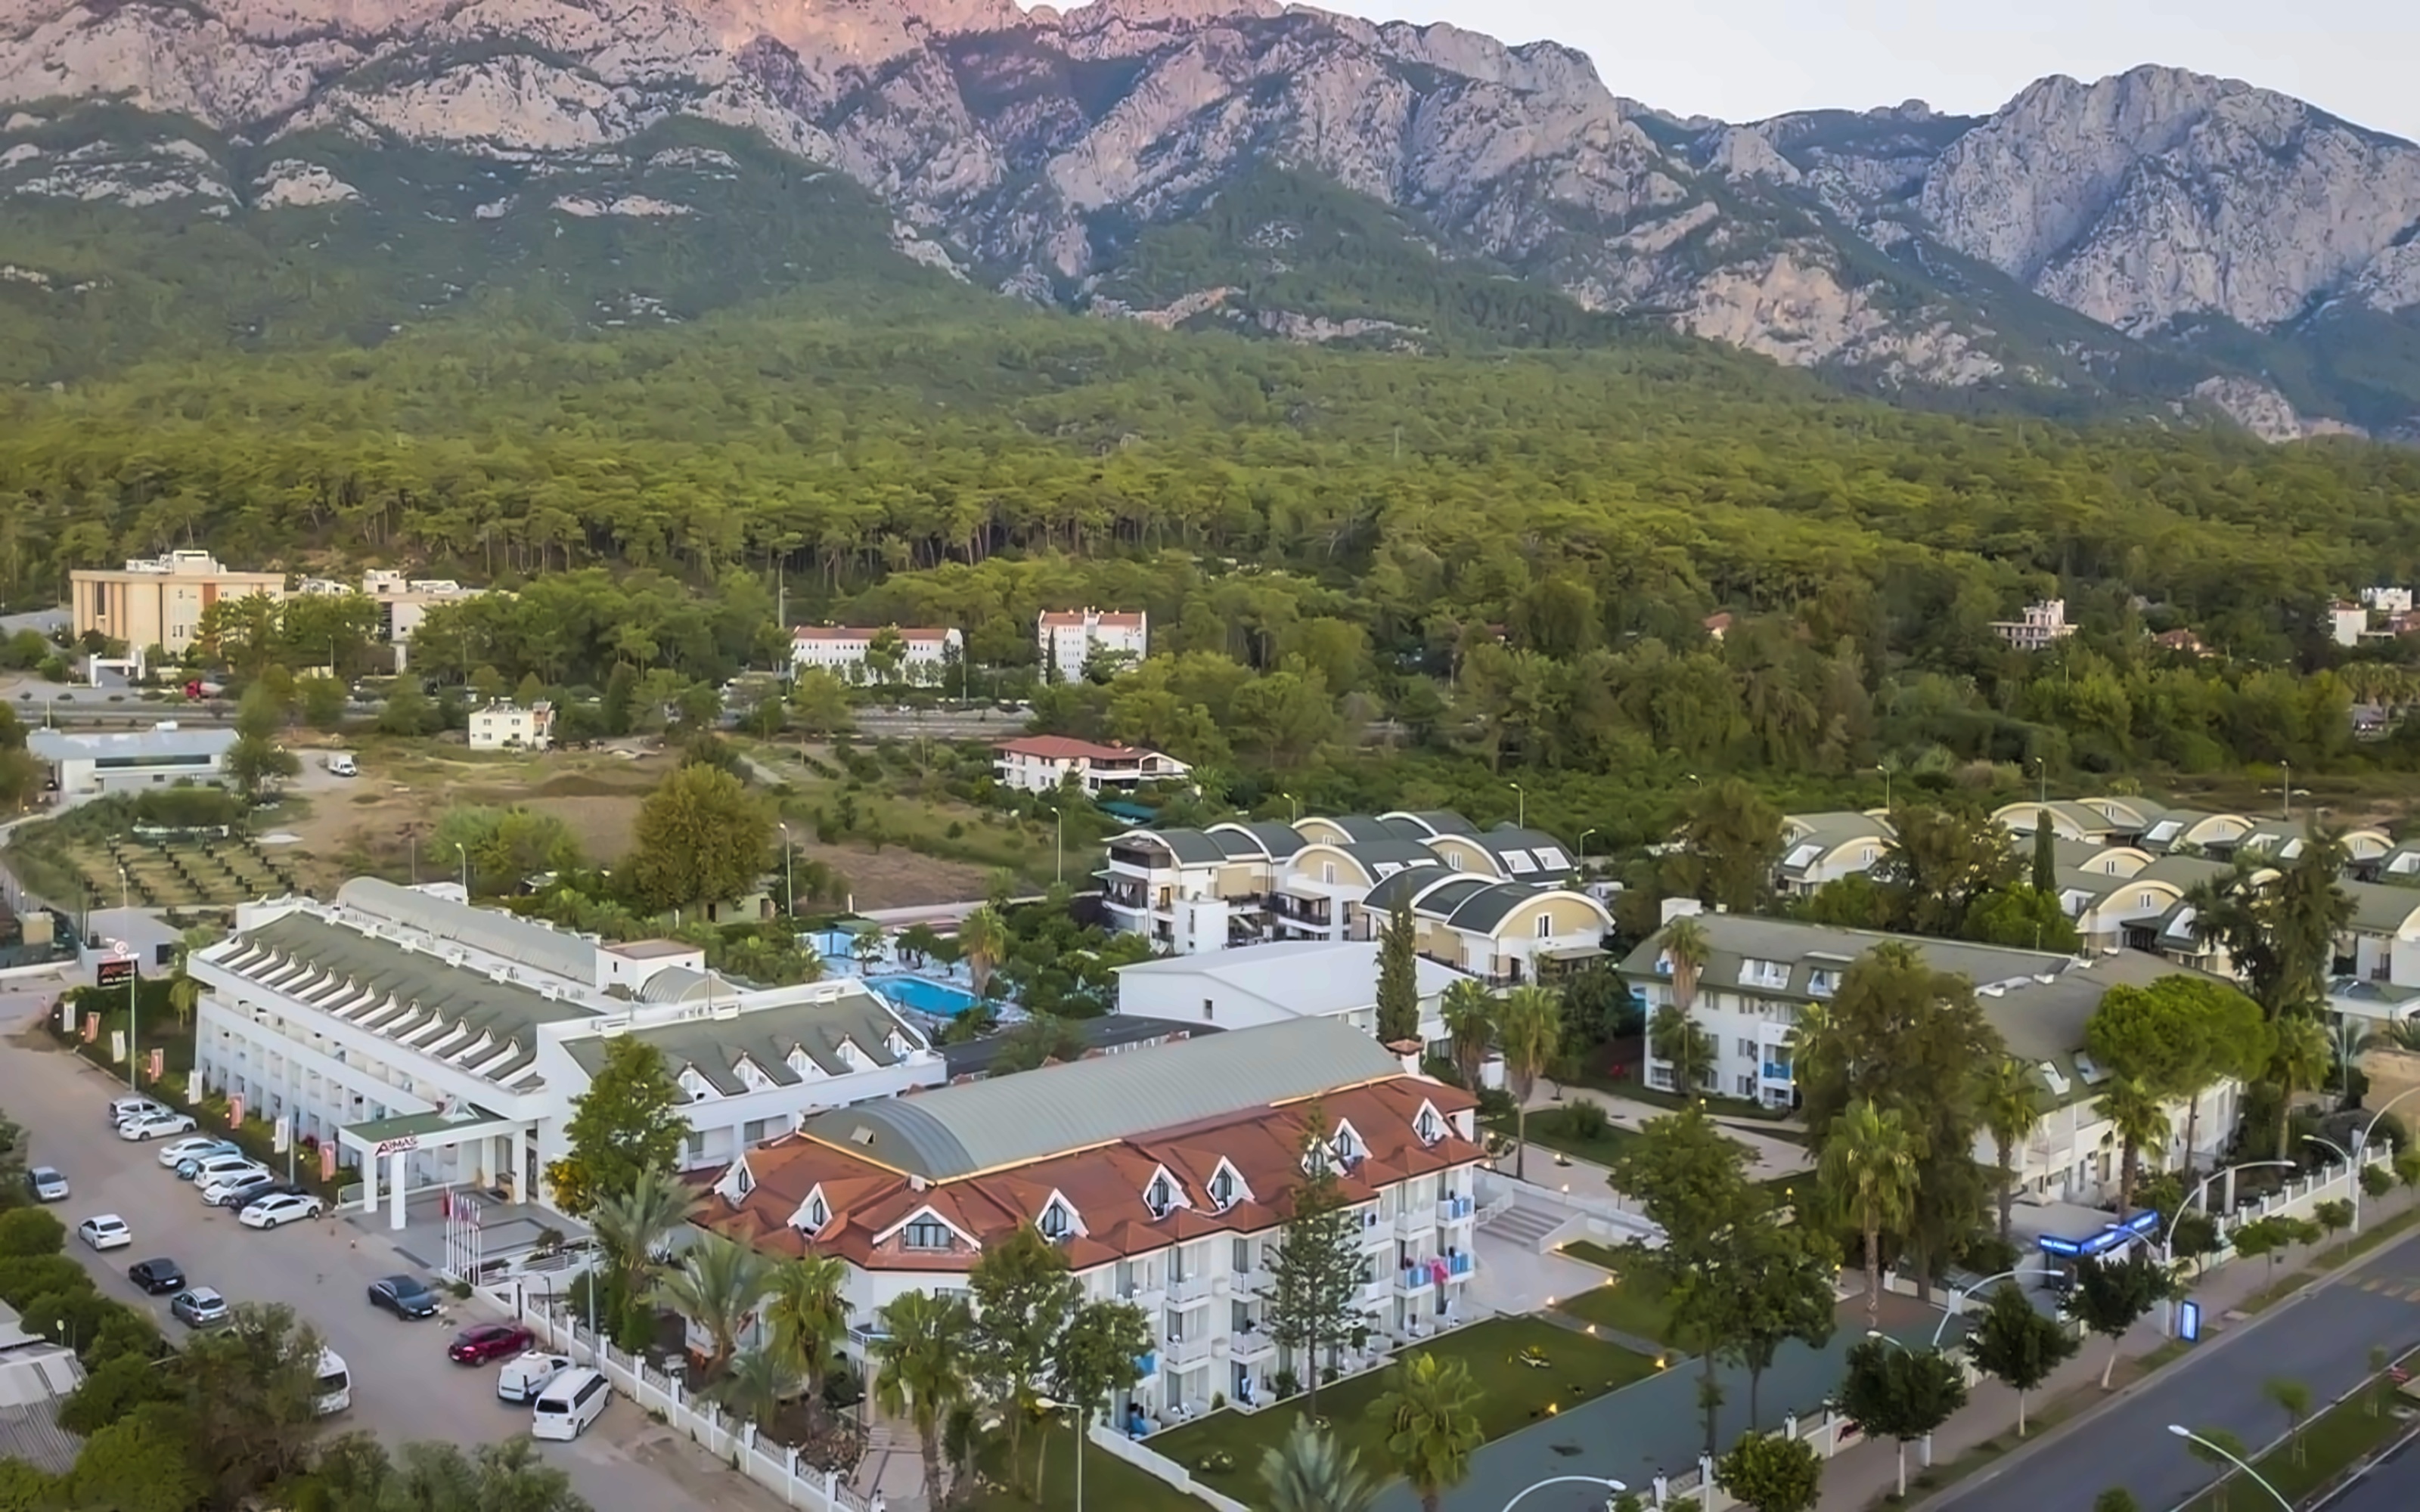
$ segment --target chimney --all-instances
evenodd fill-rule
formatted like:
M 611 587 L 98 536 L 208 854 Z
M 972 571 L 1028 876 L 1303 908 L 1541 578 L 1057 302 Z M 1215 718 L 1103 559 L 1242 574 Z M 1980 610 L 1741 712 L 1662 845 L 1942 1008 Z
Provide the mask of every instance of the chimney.
M 1659 925 L 1668 925 L 1677 918 L 1686 917 L 1696 917 L 1703 914 L 1704 906 L 1699 900 L 1683 897 L 1666 898 L 1661 903 Z

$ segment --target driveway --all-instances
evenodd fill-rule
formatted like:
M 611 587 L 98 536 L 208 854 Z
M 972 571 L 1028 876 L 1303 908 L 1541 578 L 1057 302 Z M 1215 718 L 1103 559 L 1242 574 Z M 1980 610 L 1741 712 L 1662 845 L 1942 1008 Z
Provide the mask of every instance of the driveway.
M 2335 1400 L 2369 1376 L 2369 1349 L 2381 1345 L 2397 1355 L 2420 1344 L 2420 1234 L 2392 1244 L 2341 1279 L 2230 1330 L 2041 1448 L 1999 1465 L 1946 1494 L 1932 1506 L 1961 1512 L 2038 1512 L 2044 1508 L 2088 1507 L 2104 1489 L 2122 1485 L 2146 1507 L 2176 1506 L 2211 1481 L 2212 1472 L 2165 1431 L 2167 1425 L 2225 1428 L 2257 1448 L 2281 1437 L 2286 1420 L 2262 1389 L 2270 1379 L 2299 1381 L 2309 1388 L 2315 1406 Z M 2409 1488 L 2412 1472 L 2401 1470 L 2395 1484 Z M 2408 1495 L 2396 1507 L 2415 1505 Z
M 439 1440 L 467 1444 L 505 1439 L 528 1427 L 528 1413 L 493 1396 L 494 1369 L 456 1366 L 443 1350 L 456 1328 L 497 1315 L 449 1300 L 441 1318 L 412 1324 L 367 1307 L 367 1283 L 382 1274 L 412 1270 L 384 1241 L 334 1216 L 265 1233 L 243 1229 L 230 1211 L 203 1209 L 194 1191 L 157 1165 L 160 1144 L 121 1142 L 106 1125 L 105 1103 L 125 1088 L 77 1057 L 54 1047 L 34 1021 L 54 989 L 0 994 L 0 1107 L 29 1132 L 30 1162 L 56 1165 L 70 1178 L 75 1196 L 54 1210 L 70 1228 L 85 1216 L 111 1211 L 124 1217 L 135 1232 L 132 1248 L 97 1256 L 70 1238 L 69 1252 L 86 1263 L 107 1293 L 153 1313 L 171 1338 L 184 1330 L 168 1317 L 165 1299 L 147 1299 L 125 1278 L 127 1265 L 156 1255 L 176 1257 L 194 1283 L 217 1287 L 233 1302 L 283 1302 L 347 1360 L 353 1379 L 353 1407 L 334 1427 L 372 1430 L 383 1441 Z M 675 1512 L 690 1508 L 771 1509 L 776 1499 L 708 1460 L 618 1398 L 609 1413 L 576 1442 L 541 1446 L 598 1512 Z

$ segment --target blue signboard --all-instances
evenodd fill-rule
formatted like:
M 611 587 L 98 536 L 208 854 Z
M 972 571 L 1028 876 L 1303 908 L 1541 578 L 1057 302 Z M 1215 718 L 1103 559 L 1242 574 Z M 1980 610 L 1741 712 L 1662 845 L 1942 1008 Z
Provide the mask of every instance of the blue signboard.
M 2185 1301 L 2179 1304 L 2177 1320 L 2178 1337 L 2184 1342 L 2193 1343 L 2198 1341 L 2202 1319 L 2201 1306 L 2196 1302 Z

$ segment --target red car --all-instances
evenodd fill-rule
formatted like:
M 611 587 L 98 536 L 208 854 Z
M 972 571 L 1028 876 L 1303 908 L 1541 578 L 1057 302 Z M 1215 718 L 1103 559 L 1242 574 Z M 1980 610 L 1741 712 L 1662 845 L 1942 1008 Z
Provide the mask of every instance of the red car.
M 474 1326 L 458 1333 L 448 1348 L 448 1358 L 457 1363 L 475 1365 L 520 1354 L 533 1347 L 534 1337 L 529 1330 L 521 1326 L 492 1323 Z

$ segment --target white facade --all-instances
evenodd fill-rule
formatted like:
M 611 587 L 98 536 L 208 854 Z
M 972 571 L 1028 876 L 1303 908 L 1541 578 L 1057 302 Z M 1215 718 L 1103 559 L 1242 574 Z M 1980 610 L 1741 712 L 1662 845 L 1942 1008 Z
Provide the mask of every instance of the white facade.
M 631 1034 L 656 1045 L 692 1099 L 685 1165 L 720 1164 L 814 1112 L 945 1080 L 941 1057 L 882 1000 L 854 980 L 749 991 L 701 971 L 702 953 L 660 941 L 623 947 L 454 902 L 437 893 L 361 879 L 345 886 L 334 903 L 288 899 L 240 907 L 235 934 L 189 957 L 189 972 L 204 988 L 197 1011 L 195 1080 L 203 1089 L 242 1096 L 248 1116 L 293 1115 L 295 1136 L 339 1142 L 364 1172 L 366 1208 L 388 1199 L 392 1224 L 401 1227 L 403 1191 L 458 1184 L 508 1187 L 519 1200 L 548 1201 L 542 1170 L 567 1151 L 565 1125 L 610 1037 Z
M 2323 622 L 2333 640 L 2340 646 L 2350 647 L 2357 645 L 2369 624 L 2369 610 L 2361 605 L 2338 601 L 2331 605 L 2325 613 Z
M 2064 599 L 2050 599 L 2027 605 L 2017 622 L 1994 622 L 1993 628 L 2015 650 L 2039 651 L 2073 634 L 2076 627 L 2066 621 Z
M 144 792 L 182 782 L 219 783 L 225 779 L 225 759 L 238 738 L 232 730 L 181 729 L 173 722 L 164 722 L 148 731 L 106 733 L 41 730 L 27 733 L 26 747 L 31 755 L 51 764 L 62 796 Z
M 1146 783 L 1182 780 L 1189 775 L 1190 766 L 1171 756 L 1146 748 L 1104 745 L 1060 736 L 1032 736 L 999 743 L 994 761 L 995 780 L 1013 791 L 1041 794 L 1056 793 L 1071 776 L 1087 795 L 1132 792 Z
M 813 668 L 836 673 L 852 682 L 863 682 L 868 674 L 867 650 L 882 627 L 798 626 L 793 630 L 792 659 L 794 668 Z M 900 675 L 911 682 L 938 683 L 945 667 L 963 659 L 963 636 L 958 629 L 890 627 L 901 640 Z
M 1131 664 L 1147 656 L 1148 630 L 1146 611 L 1105 611 L 1088 608 L 1079 610 L 1042 612 L 1037 619 L 1037 645 L 1047 678 L 1063 684 L 1080 681 L 1087 664 L 1096 655 L 1124 657 Z
M 468 742 L 472 749 L 520 749 L 541 751 L 551 748 L 555 713 L 551 704 L 541 701 L 526 707 L 498 701 L 473 712 L 468 720 Z
M 1118 1013 L 1234 1030 L 1313 1016 L 1339 1018 L 1374 1035 L 1379 947 L 1374 941 L 1280 941 L 1204 954 L 1173 956 L 1118 967 Z M 1464 975 L 1435 961 L 1415 960 L 1422 1041 L 1433 1044 L 1447 1038 L 1439 1011 L 1444 993 Z
M 2362 589 L 2359 596 L 2362 604 L 2383 614 L 2410 613 L 2414 606 L 2413 590 L 2409 587 L 2380 586 Z

